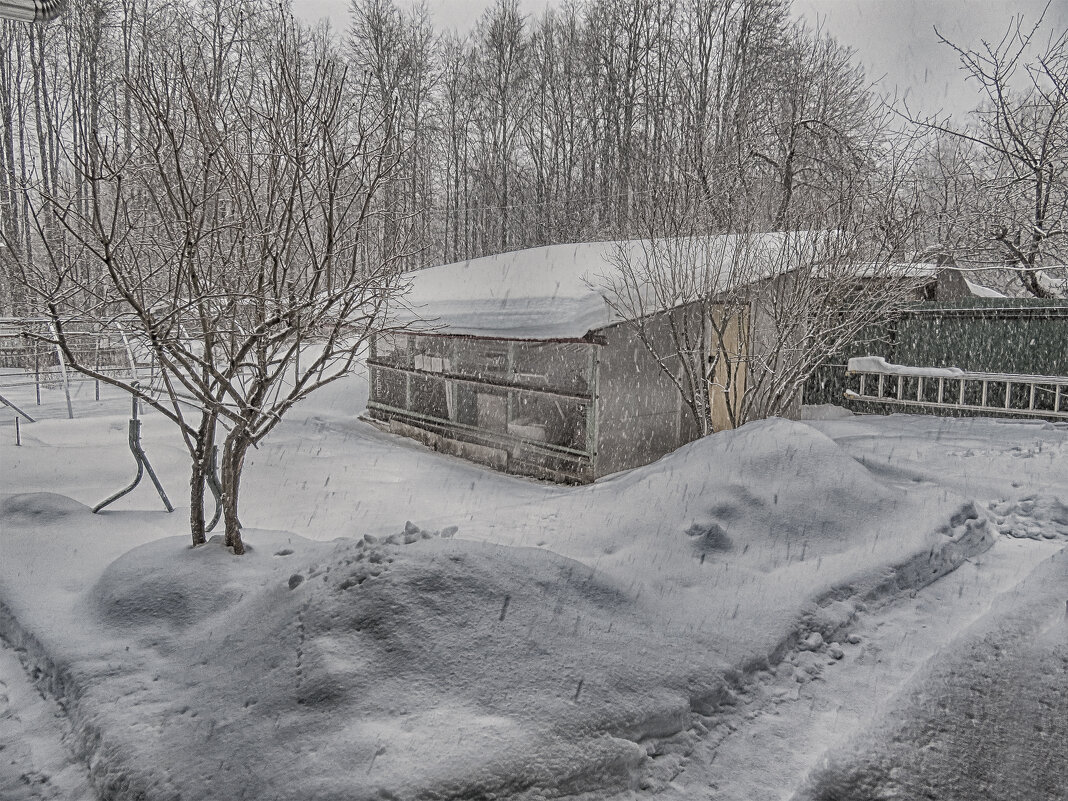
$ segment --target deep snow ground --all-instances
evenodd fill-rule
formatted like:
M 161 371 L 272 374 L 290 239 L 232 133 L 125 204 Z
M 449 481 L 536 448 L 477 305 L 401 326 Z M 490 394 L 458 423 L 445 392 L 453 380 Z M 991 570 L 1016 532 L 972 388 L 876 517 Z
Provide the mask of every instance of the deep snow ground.
M 1059 542 L 1068 464 L 1065 432 L 1050 426 L 905 417 L 857 418 L 806 425 L 776 420 L 696 444 L 648 468 L 582 488 L 561 488 L 498 475 L 393 438 L 353 418 L 364 402 L 359 377 L 307 402 L 251 460 L 242 509 L 254 557 L 239 563 L 216 549 L 191 552 L 182 545 L 183 511 L 167 516 L 147 483 L 105 515 L 89 516 L 84 508 L 130 480 L 133 464 L 125 447 L 125 409 L 81 407 L 99 416 L 24 426 L 24 448 L 14 449 L 1 428 L 5 502 L 0 598 L 38 642 L 43 670 L 58 674 L 77 723 L 75 740 L 92 751 L 95 781 L 123 798 L 144 787 L 160 797 L 179 787 L 185 797 L 218 797 L 217 772 L 235 781 L 226 797 L 347 797 L 360 792 L 508 792 L 532 785 L 558 791 L 677 785 L 696 795 L 711 782 L 738 797 L 787 797 L 833 738 L 812 692 L 822 689 L 863 711 L 869 693 L 885 698 L 936 650 L 891 644 L 911 615 L 935 614 L 923 598 L 967 574 L 960 572 L 909 598 L 912 590 L 984 550 L 1001 530 Z M 973 592 L 938 599 L 946 632 L 957 632 L 977 615 L 976 601 L 1027 569 L 1053 545 L 1003 540 L 988 555 L 1002 554 L 1004 569 L 976 568 Z M 183 507 L 184 460 L 163 420 L 146 416 L 146 448 L 177 506 Z M 797 641 L 815 631 L 843 636 L 867 621 L 884 626 L 834 661 L 827 648 L 796 652 Z M 778 775 L 752 769 L 744 740 L 721 732 L 767 726 L 760 755 L 780 754 Z M 853 658 L 874 648 L 904 657 L 887 662 Z M 775 739 L 775 731 L 803 731 L 804 746 Z
M 13 648 L 0 639 L 0 797 L 6 801 L 95 801 L 96 795 L 93 791 L 86 766 L 73 757 L 66 741 L 69 734 L 69 725 L 62 711 L 55 701 L 44 696 L 33 684 Z
M 991 548 L 933 584 L 860 614 L 837 646 L 792 652 L 778 667 L 754 674 L 732 708 L 700 721 L 709 732 L 697 739 L 686 754 L 673 754 L 669 746 L 656 755 L 648 792 L 620 795 L 617 801 L 652 796 L 669 800 L 764 801 L 792 799 L 811 771 L 823 764 L 829 751 L 838 752 L 840 762 L 852 758 L 849 748 L 866 741 L 868 730 L 896 706 L 909 687 L 925 685 L 923 674 L 955 651 L 955 639 L 1001 606 L 1007 593 L 1028 594 L 1031 572 L 1053 556 L 1068 557 L 1063 541 L 1038 543 L 1003 537 Z M 1015 685 L 1019 715 L 1025 719 L 1036 706 L 1043 682 L 1020 681 Z M 1040 588 L 1029 596 L 1037 602 L 1050 593 L 1048 588 Z M 840 796 L 851 801 L 870 801 L 856 791 Z M 977 755 L 997 765 L 998 758 L 980 748 Z M 970 680 L 968 670 L 955 667 L 962 683 Z M 945 797 L 985 799 L 989 797 L 975 794 Z M 1037 745 L 1023 737 L 1025 748 Z M 965 764 L 958 754 L 955 763 Z
M 1030 801 L 1061 801 L 1068 796 L 1068 696 L 1068 550 L 1061 550 L 1038 565 L 1023 581 L 998 596 L 990 611 L 954 638 L 952 644 L 929 659 L 892 700 L 885 713 L 871 722 L 859 736 L 833 749 L 795 797 L 799 801 L 821 801 L 842 796 L 859 801 L 896 798 L 1023 799 Z

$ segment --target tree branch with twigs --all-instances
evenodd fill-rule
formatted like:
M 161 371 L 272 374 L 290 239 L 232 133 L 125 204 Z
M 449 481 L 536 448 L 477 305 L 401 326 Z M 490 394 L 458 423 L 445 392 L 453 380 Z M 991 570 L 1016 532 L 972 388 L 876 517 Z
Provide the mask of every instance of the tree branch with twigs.
M 261 14 L 198 20 L 178 13 L 171 28 L 147 32 L 147 37 L 170 37 L 166 48 L 146 41 L 123 85 L 133 107 L 134 130 L 124 130 L 122 118 L 101 129 L 88 155 L 70 168 L 85 184 L 70 180 L 67 192 L 47 192 L 40 186 L 23 187 L 47 258 L 20 275 L 49 315 L 52 331 L 35 335 L 60 347 L 73 368 L 132 392 L 176 424 L 191 458 L 190 528 L 194 545 L 205 542 L 204 491 L 219 445 L 225 543 L 238 555 L 245 549 L 239 512 L 240 489 L 247 452 L 267 437 L 297 402 L 350 372 L 372 334 L 388 328 L 406 243 L 377 235 L 388 229 L 377 199 L 397 174 L 389 117 L 369 110 L 367 85 L 353 82 L 338 52 L 295 22 L 285 10 L 264 4 Z M 119 325 L 151 353 L 159 366 L 160 386 L 151 389 L 85 364 L 67 343 L 67 332 L 83 324 L 114 330 Z
M 981 253 L 988 252 L 1006 269 L 1013 271 L 1026 293 L 1041 298 L 1068 296 L 1068 274 L 1057 278 L 1051 271 L 1063 268 L 1068 258 L 1065 230 L 1068 219 L 1068 31 L 1046 33 L 1045 13 L 1031 27 L 1019 16 L 1012 20 L 1000 40 L 965 49 L 937 31 L 940 41 L 956 53 L 966 80 L 978 86 L 983 100 L 966 125 L 955 125 L 949 120 L 913 115 L 907 107 L 899 113 L 922 130 L 972 146 L 981 160 L 972 173 L 976 194 L 985 197 L 980 218 L 970 225 L 965 247 Z

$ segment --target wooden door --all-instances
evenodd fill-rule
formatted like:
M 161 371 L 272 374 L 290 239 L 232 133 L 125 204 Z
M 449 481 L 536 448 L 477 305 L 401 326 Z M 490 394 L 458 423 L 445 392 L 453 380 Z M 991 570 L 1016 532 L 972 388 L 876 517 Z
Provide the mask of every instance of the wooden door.
M 745 391 L 747 374 L 748 306 L 744 305 L 720 306 L 713 307 L 708 349 L 709 359 L 713 366 L 709 382 L 710 415 L 713 431 L 729 430 L 733 427 L 728 410 L 728 397 L 737 415 Z M 722 335 L 716 332 L 722 330 Z

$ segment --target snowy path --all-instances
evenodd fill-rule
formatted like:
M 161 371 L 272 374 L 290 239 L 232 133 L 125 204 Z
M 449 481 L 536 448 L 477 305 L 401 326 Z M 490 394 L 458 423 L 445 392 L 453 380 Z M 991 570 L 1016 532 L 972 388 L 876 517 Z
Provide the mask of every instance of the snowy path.
M 890 700 L 925 663 L 956 636 L 988 611 L 996 597 L 1022 581 L 1037 564 L 1065 546 L 1062 542 L 1000 538 L 990 550 L 927 587 L 860 616 L 852 630 L 856 643 L 840 645 L 843 655 L 836 661 L 825 647 L 816 652 L 802 651 L 789 655 L 774 673 L 762 672 L 729 712 L 703 720 L 709 731 L 686 757 L 669 753 L 657 757 L 645 783 L 649 792 L 618 795 L 618 801 L 651 795 L 664 800 L 787 801 L 828 749 L 847 740 L 884 709 Z
M 0 639 L 0 798 L 4 801 L 96 801 L 85 765 L 71 755 L 64 744 L 67 720 L 54 701 L 42 697 L 26 674 L 15 652 L 6 641 Z

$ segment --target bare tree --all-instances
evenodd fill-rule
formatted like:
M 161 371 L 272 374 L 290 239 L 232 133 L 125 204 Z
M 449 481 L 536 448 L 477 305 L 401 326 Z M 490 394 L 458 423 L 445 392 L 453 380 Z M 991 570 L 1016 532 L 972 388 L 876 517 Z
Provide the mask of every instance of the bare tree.
M 824 202 L 840 192 L 840 184 L 863 172 L 872 130 L 879 129 L 874 100 L 866 84 L 863 69 L 853 61 L 852 52 L 828 37 L 797 22 L 784 32 L 782 46 L 769 56 L 766 69 L 772 74 L 762 93 L 766 102 L 754 104 L 758 118 L 751 125 L 747 160 L 756 163 L 750 170 L 750 181 L 762 173 L 769 186 L 767 213 L 773 228 L 782 229 L 793 214 L 795 200 L 814 195 Z
M 705 434 L 769 416 L 796 416 L 802 387 L 828 355 L 857 340 L 864 331 L 892 318 L 912 299 L 925 273 L 892 263 L 887 248 L 871 249 L 839 230 L 645 239 L 622 245 L 614 264 L 619 276 L 605 288 L 608 303 L 623 316 L 678 389 L 699 431 Z
M 247 452 L 269 434 L 298 400 L 347 373 L 370 334 L 386 326 L 402 242 L 364 242 L 376 195 L 395 173 L 390 117 L 368 112 L 366 85 L 353 86 L 338 55 L 293 22 L 287 11 L 264 4 L 257 15 L 221 2 L 202 10 L 173 9 L 175 25 L 150 31 L 152 58 L 142 59 L 125 83 L 138 125 L 125 137 L 98 137 L 62 191 L 25 188 L 48 263 L 20 268 L 23 283 L 37 294 L 53 325 L 53 340 L 76 369 L 132 392 L 178 425 L 192 460 L 190 524 L 194 545 L 205 541 L 203 499 L 206 478 L 213 470 L 217 424 L 226 430 L 220 459 L 225 542 L 237 555 L 244 551 L 238 510 L 242 472 Z M 121 326 L 150 350 L 161 369 L 161 395 L 80 362 L 66 333 L 87 320 L 106 329 Z M 47 219 L 55 219 L 73 247 L 57 248 L 45 228 Z
M 771 77 L 782 74 L 772 67 L 771 57 L 780 46 L 786 10 L 785 4 L 743 0 L 720 3 L 687 0 L 680 27 L 679 51 L 681 58 L 678 81 L 681 85 L 682 128 L 686 143 L 687 169 L 707 208 L 719 215 L 718 227 L 723 231 L 736 211 L 735 206 L 748 190 L 746 166 L 754 140 L 751 130 L 768 111 L 757 107 L 774 87 Z
M 3 228 L 3 241 L 21 251 L 25 244 L 23 233 L 27 221 L 24 214 L 25 210 L 18 192 L 20 181 L 25 179 L 26 163 L 26 151 L 21 140 L 27 128 L 28 104 L 25 97 L 26 77 L 28 70 L 27 35 L 26 26 L 0 21 L 0 165 L 0 224 Z M 0 315 L 11 316 L 22 307 L 20 294 L 10 268 L 11 263 L 19 261 L 20 257 L 17 253 L 7 259 L 0 260 Z
M 392 127 L 387 141 L 393 150 L 386 156 L 397 163 L 398 179 L 384 191 L 380 201 L 392 226 L 401 225 L 411 230 L 418 248 L 429 252 L 433 246 L 428 209 L 432 200 L 431 160 L 436 156 L 431 141 L 433 129 L 430 98 L 438 80 L 436 63 L 438 43 L 426 5 L 417 5 L 409 12 L 400 11 L 392 0 L 352 0 L 350 7 L 351 22 L 347 42 L 349 61 L 357 74 L 366 75 L 370 86 L 368 107 L 389 120 Z M 400 233 L 385 226 L 379 233 L 385 241 L 395 239 Z M 415 263 L 406 265 L 411 269 L 422 264 Z
M 973 49 L 961 47 L 939 33 L 940 40 L 957 53 L 966 79 L 977 84 L 985 100 L 966 127 L 904 113 L 922 128 L 972 144 L 984 158 L 975 174 L 977 193 L 996 199 L 981 225 L 972 229 L 970 239 L 999 254 L 1002 265 L 1015 271 L 1024 289 L 1036 297 L 1054 297 L 1065 293 L 1046 271 L 1068 261 L 1068 123 L 1068 31 L 1046 32 L 1042 18 L 1028 28 L 1019 16 L 1011 22 L 1001 40 Z M 1068 275 L 1060 283 L 1068 284 Z
M 716 233 L 728 203 L 664 199 L 650 207 L 645 239 L 620 242 L 611 268 L 597 285 L 614 311 L 626 321 L 679 391 L 699 431 L 705 434 L 757 419 L 796 414 L 803 386 L 819 365 L 832 354 L 893 318 L 906 304 L 914 300 L 929 275 L 926 267 L 900 263 L 901 245 L 915 219 L 897 206 L 908 203 L 904 162 L 913 156 L 911 148 L 886 151 L 878 170 L 855 180 L 831 202 L 798 204 L 784 231 L 762 232 L 748 215 L 749 202 L 741 204 L 727 234 Z
M 507 251 L 515 238 L 512 228 L 512 206 L 515 201 L 517 174 L 516 164 L 521 121 L 528 112 L 529 100 L 526 84 L 529 78 L 528 49 L 529 41 L 526 35 L 526 19 L 520 14 L 517 0 L 496 0 L 495 4 L 486 10 L 479 21 L 476 36 L 480 43 L 479 88 L 481 111 L 483 150 L 486 165 L 490 168 L 485 176 L 493 190 L 492 204 L 499 210 L 499 234 L 495 237 L 495 250 Z

